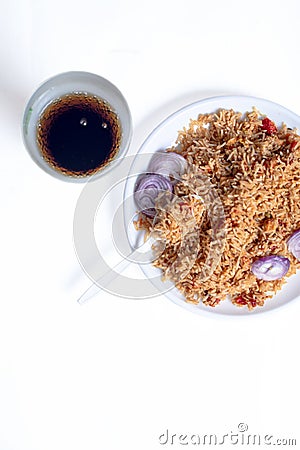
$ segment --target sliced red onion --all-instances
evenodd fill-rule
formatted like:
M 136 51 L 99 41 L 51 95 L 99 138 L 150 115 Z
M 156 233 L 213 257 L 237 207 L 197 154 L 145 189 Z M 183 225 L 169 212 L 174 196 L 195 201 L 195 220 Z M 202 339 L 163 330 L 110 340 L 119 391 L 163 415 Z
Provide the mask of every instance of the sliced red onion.
M 135 187 L 134 198 L 137 206 L 142 212 L 150 217 L 154 217 L 156 213 L 155 203 L 159 194 L 163 191 L 168 191 L 173 192 L 173 188 L 170 180 L 163 176 L 159 174 L 154 174 L 145 174 L 141 175 L 138 179 Z
M 182 156 L 174 152 L 164 152 L 160 151 L 155 153 L 151 159 L 148 169 L 149 172 L 156 173 L 167 176 L 170 176 L 176 179 L 180 178 L 183 175 L 187 168 L 187 163 L 186 159 Z
M 296 259 L 300 260 L 300 230 L 297 230 L 291 235 L 287 242 L 288 249 L 293 255 Z
M 252 265 L 251 269 L 254 275 L 259 279 L 267 281 L 271 281 L 275 280 L 280 279 L 285 276 L 289 269 L 290 263 L 289 259 L 278 255 L 269 255 L 271 256 L 266 256 L 259 259 L 255 261 Z

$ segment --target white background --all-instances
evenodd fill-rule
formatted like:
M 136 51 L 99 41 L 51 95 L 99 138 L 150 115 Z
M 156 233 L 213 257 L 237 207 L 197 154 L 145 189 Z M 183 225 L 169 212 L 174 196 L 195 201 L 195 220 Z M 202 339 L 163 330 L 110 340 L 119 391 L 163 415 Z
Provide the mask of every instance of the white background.
M 297 0 L 244 2 L 235 0 L 196 1 L 90 0 L 2 0 L 0 20 L 0 133 L 1 233 L 0 251 L 1 267 L 0 322 L 0 450 L 153 450 L 161 448 L 184 448 L 179 444 L 160 446 L 158 437 L 168 429 L 172 434 L 197 433 L 236 433 L 240 422 L 248 424 L 250 433 L 272 434 L 278 437 L 297 438 L 300 446 L 299 421 L 299 300 L 273 312 L 244 319 L 220 318 L 194 315 L 163 298 L 141 301 L 124 300 L 103 292 L 82 307 L 75 300 L 90 282 L 78 263 L 72 241 L 73 213 L 82 185 L 61 182 L 42 172 L 31 160 L 23 147 L 20 130 L 23 110 L 30 95 L 42 81 L 57 73 L 70 70 L 84 70 L 102 75 L 117 85 L 127 99 L 133 116 L 134 132 L 130 153 L 135 153 L 151 129 L 173 111 L 192 101 L 218 94 L 241 94 L 259 96 L 275 101 L 300 114 L 299 25 L 300 4 Z M 103 212 L 103 222 L 110 222 L 110 212 Z M 109 246 L 110 236 L 102 234 Z

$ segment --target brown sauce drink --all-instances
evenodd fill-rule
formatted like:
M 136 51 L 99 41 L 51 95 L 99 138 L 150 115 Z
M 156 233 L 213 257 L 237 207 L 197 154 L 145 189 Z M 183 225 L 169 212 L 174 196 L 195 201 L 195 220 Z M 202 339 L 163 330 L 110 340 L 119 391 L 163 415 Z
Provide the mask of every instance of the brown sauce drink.
M 106 101 L 92 94 L 81 92 L 75 92 L 61 96 L 50 103 L 41 114 L 37 127 L 37 141 L 43 158 L 56 170 L 66 175 L 81 177 L 94 174 L 108 165 L 118 152 L 120 145 L 122 132 L 120 122 L 117 115 Z

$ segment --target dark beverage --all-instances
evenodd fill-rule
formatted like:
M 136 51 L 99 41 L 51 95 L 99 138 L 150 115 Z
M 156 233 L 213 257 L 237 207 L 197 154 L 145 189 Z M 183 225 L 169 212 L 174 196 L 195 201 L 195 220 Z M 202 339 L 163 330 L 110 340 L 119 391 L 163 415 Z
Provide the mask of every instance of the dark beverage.
M 42 113 L 37 128 L 37 141 L 43 157 L 54 169 L 67 175 L 83 176 L 92 175 L 105 167 L 117 154 L 120 146 L 121 138 L 121 126 L 117 116 L 108 103 L 96 96 L 91 94 L 77 92 L 64 95 L 51 102 Z

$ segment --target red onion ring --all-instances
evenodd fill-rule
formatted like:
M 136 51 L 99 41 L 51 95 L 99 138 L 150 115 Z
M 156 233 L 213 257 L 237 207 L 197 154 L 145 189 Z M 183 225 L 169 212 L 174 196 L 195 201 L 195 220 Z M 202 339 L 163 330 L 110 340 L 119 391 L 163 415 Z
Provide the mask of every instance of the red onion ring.
M 136 204 L 139 210 L 150 217 L 154 217 L 156 213 L 155 203 L 160 192 L 165 191 L 173 192 L 173 188 L 171 182 L 165 177 L 159 174 L 154 174 L 150 173 L 141 175 L 138 179 L 135 187 L 134 198 Z
M 300 230 L 297 230 L 291 235 L 287 241 L 287 244 L 289 252 L 291 252 L 296 259 L 300 261 Z
M 178 180 L 183 175 L 187 168 L 187 163 L 186 159 L 182 156 L 174 152 L 164 152 L 158 151 L 153 155 L 149 164 L 148 171 L 152 173 L 157 173 L 166 176 L 170 176 Z
M 254 275 L 259 279 L 267 281 L 271 281 L 275 280 L 280 279 L 285 276 L 289 269 L 290 263 L 289 259 L 278 255 L 269 255 L 271 256 L 266 256 L 259 259 L 253 262 L 251 269 Z

